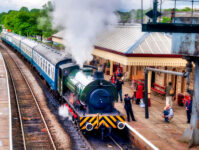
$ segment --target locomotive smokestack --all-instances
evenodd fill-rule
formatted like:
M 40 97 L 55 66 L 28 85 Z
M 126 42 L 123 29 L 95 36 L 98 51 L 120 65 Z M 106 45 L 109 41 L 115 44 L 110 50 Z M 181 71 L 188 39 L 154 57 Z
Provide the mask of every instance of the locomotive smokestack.
M 103 66 L 101 64 L 98 68 L 98 72 L 103 72 Z
M 94 78 L 97 79 L 104 79 L 103 66 L 101 64 L 98 68 L 98 69 L 94 74 Z

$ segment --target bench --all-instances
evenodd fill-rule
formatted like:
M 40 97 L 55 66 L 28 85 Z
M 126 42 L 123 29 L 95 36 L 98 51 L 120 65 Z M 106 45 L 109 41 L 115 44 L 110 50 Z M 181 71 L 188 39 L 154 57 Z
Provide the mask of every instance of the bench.
M 165 94 L 165 87 L 157 84 L 155 83 L 153 83 L 153 87 L 151 87 L 151 90 L 163 96 L 165 96 L 166 92 Z
M 144 85 L 143 81 L 144 82 L 145 81 L 141 80 L 140 81 L 138 80 L 133 79 L 133 80 L 137 85 L 141 84 Z

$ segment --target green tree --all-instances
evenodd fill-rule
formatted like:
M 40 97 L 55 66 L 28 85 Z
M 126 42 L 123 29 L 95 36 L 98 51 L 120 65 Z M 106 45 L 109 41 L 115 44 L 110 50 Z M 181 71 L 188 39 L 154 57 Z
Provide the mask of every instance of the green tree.
M 39 34 L 42 31 L 37 28 L 37 18 L 39 17 L 40 13 L 41 12 L 36 12 L 18 11 L 11 11 L 10 13 L 6 14 L 3 20 L 3 26 L 4 24 L 5 28 L 10 29 L 14 32 L 16 33 L 24 36 L 35 35 Z
M 31 9 L 30 12 L 33 13 L 40 13 L 41 10 L 39 9 Z
M 16 17 L 18 12 L 16 11 L 9 11 L 9 13 L 3 16 L 3 24 L 5 28 L 13 30 L 15 25 L 15 17 Z
M 171 23 L 171 18 L 169 17 L 162 17 L 162 23 Z
M 22 11 L 29 12 L 29 9 L 27 7 L 23 7 L 18 11 Z
M 1 13 L 0 14 L 0 24 L 2 24 L 4 17 L 6 14 L 7 13 L 3 12 Z
M 11 29 L 11 31 L 24 36 L 33 36 L 40 35 L 46 37 L 48 37 L 55 33 L 57 31 L 52 29 L 52 19 L 50 15 L 48 14 L 51 13 L 53 10 L 53 6 L 51 2 L 49 2 L 43 6 L 43 9 L 33 9 L 29 11 L 27 7 L 22 7 L 19 11 L 11 10 L 7 13 L 0 13 L 0 24 L 4 25 L 5 28 L 10 29 Z
M 118 13 L 120 16 L 120 23 L 126 23 L 130 22 L 131 17 L 131 13 L 129 12 L 122 12 L 118 11 Z

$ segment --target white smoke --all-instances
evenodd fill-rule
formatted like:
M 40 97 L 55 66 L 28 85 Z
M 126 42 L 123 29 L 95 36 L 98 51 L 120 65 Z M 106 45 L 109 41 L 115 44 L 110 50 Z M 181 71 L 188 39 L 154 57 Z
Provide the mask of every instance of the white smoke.
M 55 7 L 55 11 L 53 13 L 54 23 L 57 27 L 61 25 L 65 28 L 64 33 L 65 33 L 64 38 L 64 43 L 68 50 L 70 48 L 70 52 L 77 62 L 79 64 L 82 66 L 83 63 L 92 59 L 91 55 L 94 47 L 93 46 L 95 43 L 98 36 L 105 32 L 109 30 L 119 21 L 118 17 L 115 12 L 116 11 L 122 9 L 121 7 L 125 7 L 125 0 L 54 0 Z
M 64 105 L 62 105 L 61 107 L 60 105 L 58 112 L 61 117 L 65 118 L 69 117 L 69 112 L 68 108 Z

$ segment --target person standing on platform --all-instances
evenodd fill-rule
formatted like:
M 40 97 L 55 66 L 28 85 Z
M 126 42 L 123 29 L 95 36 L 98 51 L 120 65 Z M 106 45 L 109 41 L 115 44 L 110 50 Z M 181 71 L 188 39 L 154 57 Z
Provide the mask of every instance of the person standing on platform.
M 136 104 L 139 105 L 140 103 L 140 99 L 143 99 L 143 85 L 140 83 L 139 83 L 137 88 L 136 97 Z
M 123 76 L 123 72 L 122 74 L 120 67 L 119 69 L 119 66 L 116 72 L 117 77 L 121 77 L 120 78 Z
M 170 81 L 167 87 L 166 85 L 165 91 L 166 95 L 166 106 L 170 105 L 170 107 L 174 106 L 172 104 L 172 97 L 174 93 L 174 89 L 172 88 L 172 84 Z
M 133 110 L 132 111 L 131 99 L 133 99 L 129 97 L 128 94 L 125 94 L 125 96 L 124 101 L 125 103 L 124 107 L 126 111 L 127 117 L 128 122 L 130 122 L 130 115 L 132 119 L 134 121 L 136 121 L 134 117 Z
M 116 77 L 116 73 L 114 73 L 111 77 L 110 82 L 113 84 L 115 84 L 117 79 Z
M 136 96 L 137 84 L 134 79 L 132 82 L 132 87 L 131 85 L 133 92 L 133 100 L 136 100 Z
M 121 79 L 121 78 L 117 76 L 117 79 L 115 85 L 116 83 L 116 87 L 119 97 L 120 95 L 120 102 L 122 103 L 123 100 L 122 95 L 122 84 L 124 84 L 124 83 Z
M 189 96 L 185 96 L 185 97 L 187 100 L 186 105 L 187 119 L 187 123 L 190 123 L 192 110 L 192 98 Z

